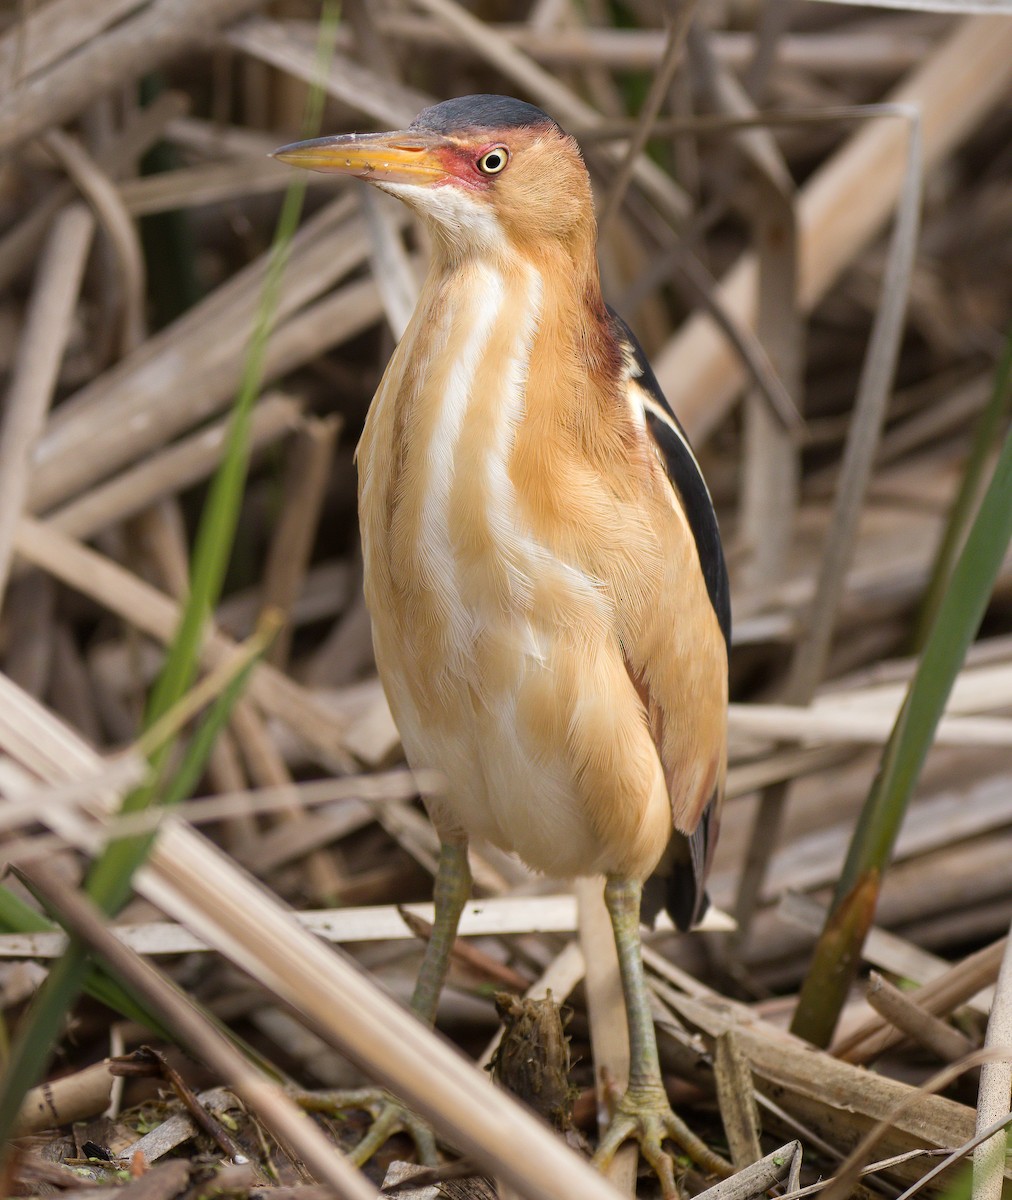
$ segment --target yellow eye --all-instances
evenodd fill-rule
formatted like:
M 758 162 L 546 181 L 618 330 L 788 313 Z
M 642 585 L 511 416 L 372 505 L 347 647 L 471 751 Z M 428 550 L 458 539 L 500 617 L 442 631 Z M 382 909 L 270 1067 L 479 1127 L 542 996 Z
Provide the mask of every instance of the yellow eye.
M 493 175 L 500 173 L 508 163 L 509 153 L 506 147 L 499 146 L 489 150 L 478 159 L 477 165 L 482 174 Z

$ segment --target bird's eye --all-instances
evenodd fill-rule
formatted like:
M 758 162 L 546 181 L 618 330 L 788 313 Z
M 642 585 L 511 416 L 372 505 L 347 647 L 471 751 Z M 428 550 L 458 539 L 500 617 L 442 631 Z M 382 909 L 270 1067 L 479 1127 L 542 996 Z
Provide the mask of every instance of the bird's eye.
M 506 167 L 509 157 L 508 150 L 504 147 L 496 147 L 485 152 L 478 160 L 477 165 L 479 170 L 486 175 L 494 175 L 499 173 Z

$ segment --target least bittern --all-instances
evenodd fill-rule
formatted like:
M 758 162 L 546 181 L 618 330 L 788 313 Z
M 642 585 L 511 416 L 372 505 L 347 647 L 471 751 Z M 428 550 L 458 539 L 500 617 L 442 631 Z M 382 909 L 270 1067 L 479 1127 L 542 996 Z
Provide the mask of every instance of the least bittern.
M 411 1005 L 432 1024 L 461 910 L 470 890 L 467 839 L 479 835 L 553 877 L 604 874 L 627 1008 L 631 1058 L 630 1081 L 596 1157 L 606 1163 L 624 1139 L 635 1136 L 669 1194 L 675 1193 L 672 1161 L 661 1145 L 669 1137 L 712 1166 L 714 1158 L 671 1112 L 665 1092 L 641 964 L 639 929 L 643 881 L 660 876 L 665 903 L 680 928 L 692 926 L 707 905 L 704 883 L 716 836 L 725 774 L 729 625 L 728 583 L 715 514 L 697 461 L 633 334 L 602 299 L 596 255 L 596 226 L 588 174 L 576 143 L 543 110 L 514 99 L 480 94 L 427 108 L 405 131 L 320 138 L 282 148 L 275 156 L 294 166 L 358 176 L 407 203 L 431 231 L 432 261 L 412 319 L 388 366 L 369 412 L 358 452 L 360 514 L 366 590 L 379 672 L 411 765 L 438 768 L 447 779 L 447 793 L 429 807 L 442 847 L 435 887 L 436 920 Z

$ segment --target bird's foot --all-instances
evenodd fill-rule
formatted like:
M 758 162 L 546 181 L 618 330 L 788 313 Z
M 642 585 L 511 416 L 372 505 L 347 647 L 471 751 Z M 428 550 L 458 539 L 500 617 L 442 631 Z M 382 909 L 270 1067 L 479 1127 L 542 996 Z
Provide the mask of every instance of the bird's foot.
M 355 1110 L 367 1112 L 374 1120 L 365 1137 L 346 1155 L 351 1163 L 359 1167 L 367 1163 L 389 1139 L 399 1133 L 406 1133 L 415 1144 L 420 1164 L 436 1167 L 439 1161 L 435 1138 L 428 1125 L 395 1100 L 390 1094 L 377 1087 L 334 1091 L 307 1092 L 298 1094 L 296 1098 L 300 1106 L 307 1111 L 334 1116 Z
M 674 1158 L 662 1147 L 666 1140 L 675 1143 L 699 1166 L 709 1173 L 724 1177 L 733 1173 L 732 1165 L 713 1151 L 673 1112 L 662 1087 L 639 1087 L 631 1086 L 617 1103 L 607 1130 L 592 1160 L 599 1169 L 606 1169 L 621 1145 L 632 1137 L 638 1142 L 642 1154 L 660 1180 L 664 1200 L 678 1200 L 680 1194 L 676 1184 Z

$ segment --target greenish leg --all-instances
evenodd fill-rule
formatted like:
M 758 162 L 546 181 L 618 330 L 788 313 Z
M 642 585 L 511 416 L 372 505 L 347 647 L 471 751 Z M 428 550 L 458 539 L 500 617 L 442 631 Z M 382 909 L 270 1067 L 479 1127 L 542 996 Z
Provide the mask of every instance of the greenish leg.
M 472 880 L 468 863 L 466 844 L 442 843 L 434 886 L 435 917 L 432 934 L 429 940 L 411 1001 L 411 1008 L 427 1026 L 434 1026 L 438 1001 L 447 975 L 452 947 L 456 937 L 461 913 L 470 895 Z
M 438 1002 L 446 977 L 461 913 L 470 893 L 472 881 L 468 863 L 466 843 L 442 843 L 434 886 L 435 915 L 432 934 L 428 942 L 411 1001 L 411 1008 L 428 1027 L 434 1026 Z M 416 1144 L 420 1160 L 428 1166 L 439 1162 L 435 1140 L 427 1125 L 381 1089 L 367 1088 L 352 1092 L 319 1094 L 303 1099 L 304 1106 L 318 1111 L 357 1108 L 368 1111 L 374 1119 L 368 1133 L 347 1157 L 359 1167 L 367 1162 L 394 1133 L 406 1132 Z
M 621 1143 L 631 1137 L 639 1142 L 642 1153 L 659 1177 L 665 1198 L 678 1196 L 672 1157 L 662 1149 L 664 1140 L 669 1139 L 679 1145 L 692 1159 L 709 1172 L 722 1176 L 732 1173 L 731 1165 L 712 1151 L 671 1110 L 662 1081 L 656 1038 L 643 969 L 640 939 L 640 906 L 642 887 L 639 881 L 610 875 L 605 886 L 605 901 L 612 922 L 627 1013 L 630 1051 L 630 1075 L 628 1089 L 620 1101 L 595 1156 L 595 1164 L 607 1167 Z

